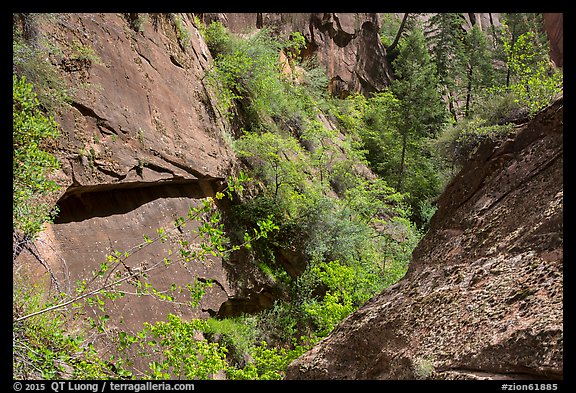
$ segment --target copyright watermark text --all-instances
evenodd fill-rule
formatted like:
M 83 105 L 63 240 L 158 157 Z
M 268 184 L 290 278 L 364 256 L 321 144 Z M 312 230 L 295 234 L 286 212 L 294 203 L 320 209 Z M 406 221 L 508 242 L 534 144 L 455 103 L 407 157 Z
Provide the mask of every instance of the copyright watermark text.
M 136 393 L 148 391 L 179 391 L 183 392 L 190 391 L 194 391 L 195 387 L 194 383 L 184 383 L 152 382 L 153 381 L 140 382 L 97 381 L 90 382 L 84 381 L 44 381 L 38 382 L 16 381 L 12 383 L 14 392 L 39 392 L 41 391 L 59 393 L 64 392 L 90 392 L 94 393 L 115 392 L 132 392 Z

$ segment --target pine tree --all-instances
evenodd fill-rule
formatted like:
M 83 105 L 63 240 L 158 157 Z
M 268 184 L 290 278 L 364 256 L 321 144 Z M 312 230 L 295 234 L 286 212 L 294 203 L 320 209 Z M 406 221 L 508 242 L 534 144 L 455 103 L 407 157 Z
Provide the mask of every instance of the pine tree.
M 410 33 L 401 49 L 398 57 L 393 64 L 397 77 L 392 84 L 392 89 L 394 93 L 400 100 L 402 149 L 396 187 L 397 191 L 403 192 L 403 182 L 405 175 L 407 157 L 412 146 L 417 146 L 419 141 L 427 137 L 434 137 L 440 130 L 445 122 L 446 114 L 438 89 L 438 78 L 435 66 L 428 51 L 423 31 L 417 27 Z
M 426 34 L 428 43 L 432 49 L 432 58 L 436 66 L 440 85 L 444 88 L 444 93 L 448 101 L 449 107 L 456 121 L 457 116 L 455 104 L 460 94 L 460 81 L 465 80 L 464 71 L 465 56 L 464 45 L 465 30 L 462 27 L 465 20 L 463 14 L 459 13 L 439 13 L 432 16 L 428 21 Z
M 487 41 L 486 37 L 479 27 L 476 25 L 468 31 L 464 41 L 466 65 L 466 99 L 464 116 L 468 117 L 470 113 L 470 106 L 473 92 L 485 87 L 490 87 L 493 81 L 492 53 L 489 49 L 489 45 Z

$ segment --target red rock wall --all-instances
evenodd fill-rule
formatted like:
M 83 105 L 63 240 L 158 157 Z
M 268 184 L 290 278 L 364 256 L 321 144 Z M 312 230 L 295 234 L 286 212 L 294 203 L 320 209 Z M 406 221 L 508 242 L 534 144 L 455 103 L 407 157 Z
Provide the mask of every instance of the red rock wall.
M 563 67 L 563 13 L 543 13 L 544 20 L 544 24 L 548 37 L 550 45 L 550 54 L 551 58 L 558 67 Z
M 316 58 L 325 67 L 330 79 L 329 89 L 332 94 L 343 98 L 352 93 L 359 92 L 366 94 L 376 91 L 380 91 L 389 84 L 392 77 L 391 67 L 386 57 L 386 51 L 379 38 L 380 21 L 377 13 L 312 13 L 227 13 L 225 14 L 203 14 L 204 21 L 208 23 L 212 20 L 219 20 L 231 31 L 238 34 L 251 32 L 263 27 L 271 28 L 277 31 L 286 39 L 292 32 L 299 31 L 306 39 L 308 46 L 303 52 L 305 56 Z
M 517 128 L 516 136 L 502 143 L 491 142 L 484 145 L 442 194 L 428 232 L 416 249 L 408 272 L 403 279 L 372 299 L 338 325 L 332 333 L 288 367 L 286 379 L 563 379 L 563 99 L 559 100 L 530 122 Z
M 15 266 L 31 269 L 30 277 L 49 278 L 45 267 L 38 263 L 39 257 L 50 270 L 62 289 L 73 292 L 77 279 L 90 279 L 112 250 L 125 251 L 143 242 L 143 234 L 153 239 L 159 227 L 172 228 L 169 236 L 193 238 L 191 224 L 182 234 L 173 230 L 176 218 L 186 216 L 190 207 L 197 205 L 199 200 L 213 195 L 221 185 L 220 181 L 235 172 L 235 156 L 224 138 L 225 121 L 216 111 L 202 79 L 212 57 L 188 15 L 182 15 L 182 23 L 191 36 L 186 46 L 179 45 L 174 26 L 165 15 L 146 15 L 141 31 L 136 31 L 122 14 L 87 14 L 57 14 L 48 19 L 41 19 L 40 34 L 60 51 L 53 51 L 50 59 L 60 70 L 72 92 L 72 102 L 56 118 L 61 127 L 58 155 L 63 167 L 57 176 L 62 187 L 58 202 L 61 213 L 36 242 L 38 258 L 28 251 L 22 252 Z M 149 275 L 158 290 L 166 290 L 171 283 L 183 286 L 193 283 L 196 278 L 217 280 L 221 284 L 213 286 L 198 309 L 170 305 L 147 296 L 126 296 L 110 309 L 110 326 L 138 329 L 142 322 L 164 318 L 170 311 L 187 317 L 205 315 L 202 308 L 216 312 L 233 292 L 228 285 L 227 274 L 220 259 L 186 265 L 176 264 L 169 268 L 161 267 Z M 128 268 L 139 268 L 156 263 L 168 255 L 168 248 L 178 251 L 177 244 L 168 242 L 147 247 L 126 261 Z M 78 48 L 90 55 L 78 60 Z M 125 284 L 123 290 L 134 293 L 133 285 Z

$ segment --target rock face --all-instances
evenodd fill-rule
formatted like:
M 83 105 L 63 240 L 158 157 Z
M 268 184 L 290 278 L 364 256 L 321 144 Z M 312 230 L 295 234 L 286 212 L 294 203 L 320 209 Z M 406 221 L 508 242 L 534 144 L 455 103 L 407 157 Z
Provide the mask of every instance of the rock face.
M 187 41 L 179 41 L 177 28 L 168 15 L 149 14 L 140 18 L 123 14 L 57 14 L 41 23 L 38 30 L 59 50 L 51 59 L 74 92 L 72 101 L 56 119 L 61 126 L 58 155 L 62 165 L 58 181 L 63 186 L 57 202 L 60 212 L 54 223 L 47 228 L 36 243 L 34 252 L 24 250 L 19 257 L 18 266 L 30 266 L 32 274 L 43 275 L 47 272 L 38 262 L 49 268 L 60 290 L 72 290 L 77 279 L 90 278 L 113 250 L 125 251 L 143 242 L 143 236 L 155 237 L 157 228 L 164 227 L 172 240 L 193 238 L 191 226 L 178 231 L 173 227 L 177 217 L 186 217 L 189 210 L 221 187 L 223 180 L 234 172 L 237 159 L 224 139 L 225 122 L 214 109 L 211 96 L 203 84 L 203 77 L 212 57 L 189 16 L 180 14 L 181 27 L 189 33 Z M 197 310 L 161 302 L 149 296 L 127 296 L 116 302 L 109 312 L 111 316 L 124 316 L 123 322 L 128 329 L 138 329 L 142 322 L 160 319 L 170 312 L 188 316 L 208 315 L 201 311 L 214 312 L 235 292 L 228 286 L 227 274 L 221 260 L 212 259 L 204 263 L 180 264 L 155 270 L 151 283 L 161 292 L 174 283 L 183 287 L 197 279 L 214 279 L 217 283 L 209 288 L 203 302 Z M 127 268 L 136 269 L 162 261 L 174 244 L 157 242 L 126 260 Z M 124 290 L 134 292 L 133 286 L 125 285 Z M 136 19 L 142 23 L 134 29 Z
M 199 180 L 220 179 L 228 175 L 234 158 L 222 139 L 225 126 L 214 111 L 210 96 L 203 85 L 202 78 L 210 60 L 210 55 L 196 28 L 186 19 L 181 23 L 192 34 L 185 47 L 177 42 L 175 29 L 163 15 L 143 24 L 143 32 L 134 32 L 121 14 L 65 14 L 58 17 L 64 20 L 45 33 L 66 49 L 68 42 L 91 49 L 99 59 L 76 68 L 66 66 L 73 58 L 65 52 L 59 61 L 64 73 L 72 83 L 87 82 L 89 88 L 77 90 L 72 103 L 73 110 L 65 112 L 59 120 L 66 140 L 62 142 L 71 155 L 84 156 L 91 165 L 83 165 L 81 157 L 68 157 L 70 164 L 63 169 L 73 175 L 71 187 L 101 184 L 149 183 L 176 180 Z
M 228 13 L 224 14 L 203 14 L 204 21 L 208 23 L 213 20 L 221 21 L 230 31 L 237 33 L 249 33 L 261 28 L 272 28 L 286 38 L 293 32 L 299 32 L 305 37 L 307 46 L 303 53 L 304 58 L 315 57 L 325 68 L 330 79 L 329 90 L 333 95 L 343 98 L 354 92 L 361 92 L 365 94 L 381 90 L 389 84 L 392 77 L 392 71 L 387 59 L 385 49 L 379 38 L 380 20 L 378 14 L 374 13 Z
M 515 137 L 501 143 L 489 142 L 483 145 L 442 194 L 429 231 L 415 251 L 409 271 L 401 281 L 373 298 L 346 319 L 327 337 L 288 367 L 286 379 L 562 379 L 563 372 L 563 100 L 559 99 L 530 122 L 517 128 Z
M 563 67 L 563 13 L 543 13 L 544 25 L 550 44 L 550 57 L 558 67 Z

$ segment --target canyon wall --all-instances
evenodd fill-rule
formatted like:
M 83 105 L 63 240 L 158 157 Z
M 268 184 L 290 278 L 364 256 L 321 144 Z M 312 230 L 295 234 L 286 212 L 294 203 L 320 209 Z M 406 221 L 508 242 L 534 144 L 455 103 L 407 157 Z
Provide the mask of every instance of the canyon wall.
M 400 379 L 421 378 L 465 379 L 563 378 L 563 227 L 563 100 L 559 100 L 529 123 L 520 125 L 508 141 L 485 143 L 442 195 L 428 233 L 415 251 L 409 271 L 402 281 L 376 296 L 340 324 L 333 333 L 288 367 L 287 379 Z M 173 223 L 223 187 L 227 176 L 237 173 L 239 163 L 227 141 L 230 126 L 219 112 L 203 79 L 212 59 L 191 14 L 178 16 L 189 35 L 185 40 L 169 14 L 95 14 L 57 14 L 43 21 L 37 29 L 60 51 L 53 51 L 50 58 L 74 92 L 71 102 L 56 118 L 62 129 L 56 152 L 63 168 L 54 176 L 63 187 L 55 200 L 61 212 L 31 247 L 21 252 L 13 269 L 32 280 L 45 280 L 52 288 L 72 292 L 77 280 L 90 279 L 113 250 L 125 251 L 156 235 L 157 228 L 167 228 L 171 242 L 148 245 L 126 261 L 128 269 L 141 269 L 162 260 L 177 239 L 193 237 L 194 225 L 177 230 Z M 377 14 L 254 14 L 202 14 L 203 21 L 220 20 L 234 32 L 246 34 L 263 27 L 277 28 L 283 35 L 298 30 L 308 40 L 304 56 L 316 56 L 329 73 L 331 93 L 341 98 L 358 91 L 366 94 L 383 89 L 393 78 L 384 48 L 378 39 L 379 19 Z M 111 329 L 123 323 L 123 330 L 137 330 L 144 321 L 153 322 L 172 312 L 186 318 L 254 312 L 273 304 L 264 274 L 256 268 L 214 258 L 203 261 L 158 268 L 150 282 L 162 292 L 173 283 L 184 287 L 196 281 L 215 280 L 198 308 L 162 302 L 150 296 L 125 296 L 109 308 Z M 135 289 L 129 284 L 124 285 L 127 294 Z
M 286 38 L 293 32 L 300 32 L 306 40 L 306 47 L 302 52 L 303 58 L 315 58 L 326 70 L 329 80 L 329 91 L 335 96 L 343 98 L 352 93 L 361 92 L 367 95 L 372 92 L 380 91 L 388 85 L 393 77 L 391 67 L 386 57 L 386 51 L 379 38 L 380 22 L 379 14 L 374 13 L 228 13 L 224 14 L 203 14 L 203 20 L 207 23 L 214 21 L 220 21 L 231 31 L 237 34 L 250 34 L 258 29 L 269 28 Z
M 47 277 L 46 268 L 50 271 L 50 283 L 61 290 L 72 291 L 78 280 L 91 280 L 93 274 L 114 250 L 125 252 L 143 242 L 144 235 L 154 239 L 159 228 L 165 228 L 172 242 L 157 242 L 142 249 L 126 260 L 126 269 L 142 269 L 163 260 L 179 238 L 193 238 L 193 224 L 176 231 L 173 223 L 222 187 L 226 177 L 235 173 L 237 161 L 225 138 L 226 120 L 218 114 L 211 95 L 204 84 L 203 78 L 212 58 L 190 16 L 180 17 L 182 26 L 190 33 L 187 41 L 178 40 L 178 30 L 168 14 L 148 14 L 137 29 L 129 14 L 56 14 L 48 18 L 38 18 L 40 35 L 59 51 L 51 51 L 51 60 L 73 93 L 71 101 L 56 118 L 61 130 L 57 154 L 63 168 L 55 176 L 62 188 L 55 202 L 61 211 L 31 248 L 22 252 L 16 265 L 20 269 L 29 269 L 32 276 Z M 163 302 L 150 296 L 127 296 L 115 302 L 108 312 L 112 317 L 110 327 L 123 322 L 129 329 L 138 329 L 143 322 L 164 319 L 167 313 L 176 313 L 184 317 L 205 316 L 218 312 L 220 305 L 236 292 L 230 287 L 222 259 L 211 258 L 204 262 L 178 263 L 153 271 L 150 283 L 160 291 L 166 291 L 172 283 L 183 287 L 197 280 L 216 280 L 197 309 Z M 135 292 L 133 285 L 126 284 L 121 288 L 128 293 Z
M 415 250 L 409 270 L 403 279 L 369 301 L 339 324 L 332 333 L 288 367 L 287 379 L 561 379 L 563 375 L 563 99 L 560 98 L 532 121 L 517 127 L 515 134 L 505 141 L 484 143 L 442 194 L 428 232 Z

